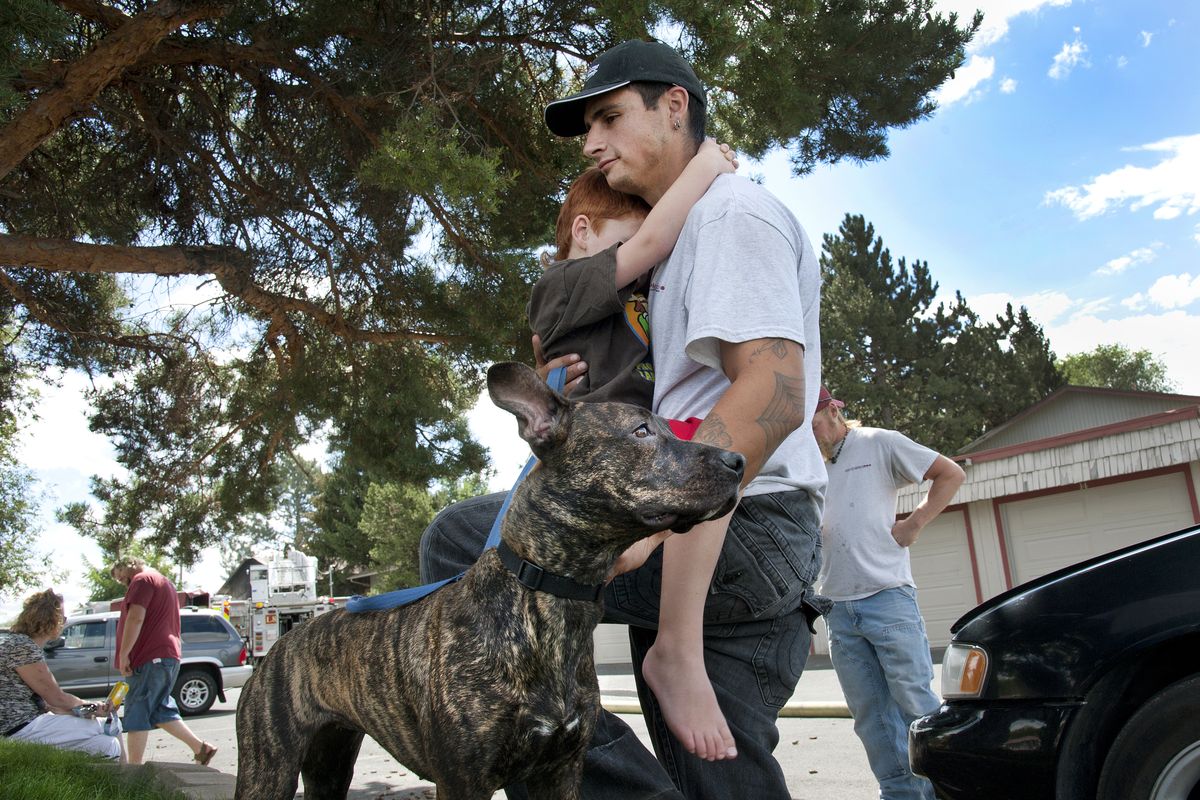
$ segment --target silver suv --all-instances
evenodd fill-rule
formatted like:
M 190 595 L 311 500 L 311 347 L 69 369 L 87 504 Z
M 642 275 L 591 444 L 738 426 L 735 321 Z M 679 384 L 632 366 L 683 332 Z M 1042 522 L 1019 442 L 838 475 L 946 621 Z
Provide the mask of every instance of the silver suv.
M 244 642 L 238 633 L 220 613 L 207 609 L 188 607 L 181 609 L 182 656 L 179 675 L 172 693 L 182 715 L 189 716 L 206 713 L 218 697 L 225 702 L 224 690 L 243 686 L 251 674 Z M 46 644 L 45 657 L 47 665 L 63 689 L 81 696 L 103 696 L 121 676 L 113 666 L 119 611 L 68 617 L 61 637 Z

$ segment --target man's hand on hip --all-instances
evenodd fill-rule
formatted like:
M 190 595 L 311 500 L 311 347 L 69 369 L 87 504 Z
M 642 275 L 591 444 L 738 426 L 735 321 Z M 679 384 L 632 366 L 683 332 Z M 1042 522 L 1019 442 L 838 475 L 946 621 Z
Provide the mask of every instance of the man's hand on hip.
M 906 548 L 915 543 L 921 531 L 921 527 L 910 516 L 896 522 L 893 526 L 891 533 L 893 538 L 900 547 Z

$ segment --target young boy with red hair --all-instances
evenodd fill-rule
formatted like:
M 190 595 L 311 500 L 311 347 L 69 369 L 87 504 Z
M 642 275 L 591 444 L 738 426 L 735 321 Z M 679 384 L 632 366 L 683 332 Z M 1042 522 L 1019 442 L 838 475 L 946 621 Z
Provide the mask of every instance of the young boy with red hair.
M 533 289 L 528 308 L 529 322 L 546 360 L 577 353 L 589 367 L 572 388 L 572 400 L 625 402 L 651 408 L 654 380 L 647 298 L 650 271 L 672 252 L 689 211 L 721 173 L 732 173 L 738 165 L 731 150 L 709 138 L 653 208 L 637 197 L 612 190 L 600 168 L 587 169 L 571 186 L 556 222 L 556 262 L 543 258 L 545 271 Z M 647 653 L 645 674 L 672 731 L 686 749 L 703 759 L 718 760 L 737 756 L 734 741 L 705 670 L 703 651 L 703 606 L 724 536 L 725 522 L 719 521 L 696 526 L 685 541 L 671 542 L 664 550 L 664 571 L 657 640 Z M 692 418 L 668 421 L 679 438 L 690 439 L 702 420 Z M 671 535 L 667 532 L 648 540 L 650 550 Z

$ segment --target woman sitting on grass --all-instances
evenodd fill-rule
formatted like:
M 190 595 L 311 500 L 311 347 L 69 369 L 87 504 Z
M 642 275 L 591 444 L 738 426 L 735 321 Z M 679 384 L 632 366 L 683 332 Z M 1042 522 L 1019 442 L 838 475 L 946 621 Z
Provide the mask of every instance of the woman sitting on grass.
M 105 734 L 98 719 L 76 717 L 71 710 L 86 703 L 78 697 L 63 691 L 45 663 L 43 649 L 46 643 L 60 636 L 66 618 L 63 612 L 63 597 L 48 589 L 28 597 L 10 633 L 0 633 L 0 734 L 11 740 L 46 744 L 116 759 L 122 757 L 119 737 Z M 107 709 L 103 707 L 96 713 L 104 713 Z

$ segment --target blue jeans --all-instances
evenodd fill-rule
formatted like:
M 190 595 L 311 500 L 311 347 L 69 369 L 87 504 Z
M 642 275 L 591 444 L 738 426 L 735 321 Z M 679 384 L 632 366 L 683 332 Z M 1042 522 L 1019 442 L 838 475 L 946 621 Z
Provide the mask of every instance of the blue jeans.
M 928 641 L 913 587 L 903 586 L 884 590 L 864 599 L 835 602 L 826 619 L 830 634 L 831 658 L 854 720 L 854 730 L 864 745 L 871 768 L 879 784 L 881 800 L 934 800 L 932 783 L 911 773 L 908 760 L 908 727 L 913 720 L 937 709 L 942 701 L 930 688 L 933 670 Z
M 828 604 L 810 589 L 820 568 L 819 509 L 808 493 L 797 491 L 744 498 L 731 522 L 706 605 L 705 662 L 719 702 L 737 744 L 739 755 L 734 761 L 706 762 L 688 753 L 671 734 L 653 696 L 641 677 L 640 666 L 655 638 L 661 577 L 661 547 L 642 568 L 612 580 L 605 592 L 606 622 L 628 623 L 636 683 L 657 758 L 646 750 L 634 732 L 616 716 L 603 710 L 585 760 L 583 797 L 587 800 L 745 800 L 790 800 L 783 773 L 772 753 L 779 739 L 776 721 L 780 708 L 791 697 L 810 651 L 812 621 Z M 505 495 L 501 493 L 467 500 L 444 509 L 423 534 L 420 556 L 422 581 L 432 581 L 456 574 L 476 560 Z M 506 789 L 511 800 L 528 797 L 521 786 Z

